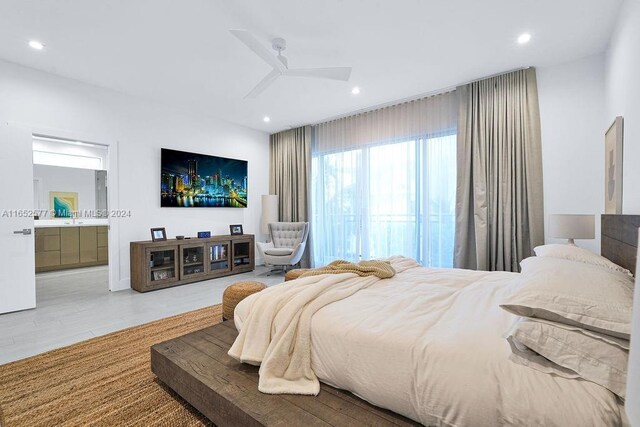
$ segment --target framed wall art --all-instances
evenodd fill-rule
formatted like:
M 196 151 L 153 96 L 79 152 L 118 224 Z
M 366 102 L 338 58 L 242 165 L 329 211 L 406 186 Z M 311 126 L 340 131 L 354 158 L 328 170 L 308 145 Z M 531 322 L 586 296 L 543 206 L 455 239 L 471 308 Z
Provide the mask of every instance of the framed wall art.
M 49 193 L 50 203 L 50 209 L 54 218 L 72 218 L 78 209 L 78 192 L 52 192 Z
M 623 186 L 623 117 L 618 116 L 605 133 L 605 214 L 622 214 Z

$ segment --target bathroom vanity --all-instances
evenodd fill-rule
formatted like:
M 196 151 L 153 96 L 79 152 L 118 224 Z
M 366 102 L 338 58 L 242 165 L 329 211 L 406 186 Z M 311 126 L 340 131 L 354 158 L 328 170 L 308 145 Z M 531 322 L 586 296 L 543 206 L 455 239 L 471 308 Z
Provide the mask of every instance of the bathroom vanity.
M 35 221 L 35 262 L 36 272 L 52 271 L 102 265 L 108 265 L 108 227 L 106 219 L 88 219 L 84 220 L 43 220 Z

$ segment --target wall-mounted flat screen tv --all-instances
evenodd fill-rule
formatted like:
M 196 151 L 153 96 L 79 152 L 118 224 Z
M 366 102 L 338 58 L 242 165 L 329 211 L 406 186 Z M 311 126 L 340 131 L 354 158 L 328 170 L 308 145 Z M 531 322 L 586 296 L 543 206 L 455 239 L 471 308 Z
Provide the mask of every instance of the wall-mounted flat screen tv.
M 248 165 L 247 161 L 167 149 L 162 148 L 161 153 L 161 207 L 226 207 L 243 208 L 247 207 L 247 179 Z

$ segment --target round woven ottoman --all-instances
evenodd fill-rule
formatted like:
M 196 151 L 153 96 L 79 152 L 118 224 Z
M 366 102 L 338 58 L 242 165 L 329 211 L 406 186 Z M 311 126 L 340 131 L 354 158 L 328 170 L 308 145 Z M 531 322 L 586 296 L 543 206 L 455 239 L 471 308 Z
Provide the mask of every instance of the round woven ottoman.
M 300 268 L 302 269 L 295 269 L 287 271 L 285 275 L 285 281 L 286 281 L 294 280 L 300 277 L 301 275 L 310 270 L 311 269 L 304 268 Z
M 246 281 L 242 282 L 238 282 L 231 285 L 226 288 L 223 294 L 223 320 L 233 319 L 234 315 L 234 311 L 237 304 L 244 299 L 249 296 L 266 288 L 266 285 L 260 282 L 254 281 Z

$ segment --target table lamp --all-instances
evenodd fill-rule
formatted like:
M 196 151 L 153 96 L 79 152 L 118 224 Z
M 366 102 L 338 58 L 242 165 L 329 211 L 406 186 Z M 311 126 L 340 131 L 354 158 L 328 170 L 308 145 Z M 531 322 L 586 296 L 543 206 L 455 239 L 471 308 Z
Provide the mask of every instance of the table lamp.
M 549 237 L 564 238 L 568 239 L 568 244 L 575 245 L 574 239 L 595 239 L 595 215 L 565 214 L 551 214 L 549 218 Z

